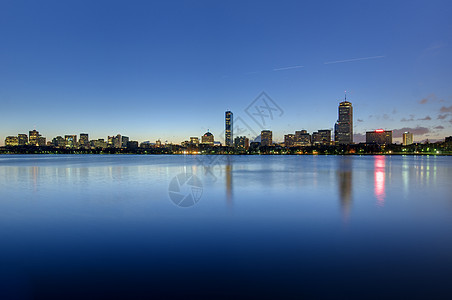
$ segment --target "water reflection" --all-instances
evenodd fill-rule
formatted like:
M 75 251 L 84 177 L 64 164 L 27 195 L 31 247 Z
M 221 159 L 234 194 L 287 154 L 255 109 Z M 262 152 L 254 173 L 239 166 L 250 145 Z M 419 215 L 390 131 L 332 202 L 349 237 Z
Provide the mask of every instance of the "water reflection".
M 226 199 L 228 206 L 232 206 L 233 202 L 233 173 L 232 175 L 233 168 L 233 164 L 232 159 L 229 155 L 226 159 L 225 174 L 226 172 Z
M 0 237 L 3 243 L 0 249 L 0 279 L 13 277 L 15 272 L 32 279 L 42 299 L 53 291 L 84 292 L 102 279 L 106 290 L 116 287 L 128 294 L 117 298 L 126 298 L 141 288 L 167 292 L 174 289 L 174 274 L 185 279 L 179 289 L 184 291 L 210 288 L 226 290 L 240 282 L 247 288 L 251 277 L 255 283 L 250 290 L 250 299 L 263 287 L 274 287 L 272 298 L 280 297 L 282 291 L 301 299 L 299 282 L 317 281 L 306 298 L 348 298 L 335 291 L 356 290 L 356 299 L 375 287 L 375 278 L 379 278 L 384 289 L 391 287 L 403 295 L 413 286 L 419 286 L 426 291 L 423 298 L 441 298 L 430 295 L 443 281 L 448 293 L 447 276 L 452 270 L 451 201 L 452 161 L 450 157 L 354 156 L 259 156 L 201 157 L 203 165 L 193 157 L 175 156 L 60 156 L 60 160 L 35 162 L 28 159 L 0 162 Z M 168 185 L 171 179 L 182 171 L 195 173 L 203 182 L 207 196 L 191 210 L 180 209 L 172 204 L 168 196 Z M 362 290 L 350 289 L 350 282 L 356 283 Z M 331 294 L 322 294 L 326 284 Z M 375 205 L 376 200 L 379 205 L 390 204 L 381 209 Z M 99 278 L 99 272 L 112 275 Z M 0 295 L 5 282 L 0 280 Z M 391 293 L 377 298 L 391 298 Z M 353 221 L 341 226 L 353 216 Z M 64 292 L 58 299 L 66 299 Z
M 374 191 L 377 201 L 377 205 L 382 207 L 383 205 L 384 207 L 385 197 L 385 177 L 386 177 L 385 173 L 386 157 L 384 156 L 376 156 L 374 159 Z
M 352 203 L 352 167 L 353 159 L 350 157 L 340 157 L 337 174 L 339 192 L 340 204 L 343 217 L 344 221 L 347 221 L 349 219 L 350 211 Z

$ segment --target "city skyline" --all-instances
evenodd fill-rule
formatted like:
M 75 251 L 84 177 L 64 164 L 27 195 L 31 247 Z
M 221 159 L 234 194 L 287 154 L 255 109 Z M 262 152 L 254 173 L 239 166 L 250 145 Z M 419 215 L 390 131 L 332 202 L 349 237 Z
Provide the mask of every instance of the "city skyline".
M 218 137 L 224 130 L 224 111 L 229 110 L 239 117 L 246 116 L 246 108 L 264 90 L 284 111 L 283 117 L 274 120 L 265 128 L 253 125 L 253 131 L 272 130 L 275 141 L 282 141 L 285 133 L 304 129 L 311 132 L 321 129 L 333 129 L 337 117 L 335 108 L 342 99 L 342 92 L 347 89 L 347 99 L 353 103 L 355 113 L 353 128 L 355 142 L 365 141 L 366 131 L 377 129 L 394 130 L 394 141 L 401 142 L 404 131 L 414 132 L 416 141 L 439 140 L 452 135 L 452 60 L 449 54 L 452 40 L 452 5 L 445 1 L 402 3 L 383 2 L 375 3 L 347 2 L 327 5 L 290 1 L 283 3 L 243 2 L 239 3 L 182 2 L 178 4 L 137 2 L 131 7 L 114 1 L 90 3 L 83 1 L 66 6 L 57 1 L 46 1 L 39 3 L 2 2 L 0 11 L 7 12 L 2 16 L 0 30 L 5 46 L 0 51 L 0 102 L 4 113 L 0 122 L 0 144 L 4 145 L 6 136 L 36 128 L 48 137 L 87 132 L 94 138 L 104 138 L 110 134 L 125 133 L 133 140 L 165 141 L 179 143 L 188 137 L 205 133 L 209 129 Z M 202 118 L 203 122 L 194 122 L 189 117 Z M 109 14 L 102 13 L 108 6 Z
M 232 111 L 225 111 L 225 119 L 224 139 L 222 144 L 221 141 L 215 141 L 215 135 L 208 131 L 201 135 L 201 143 L 220 146 L 245 148 L 245 144 L 258 141 L 263 146 L 270 146 L 278 144 L 282 144 L 286 147 L 299 147 L 319 145 L 348 145 L 365 143 L 385 145 L 393 144 L 397 144 L 397 141 L 393 140 L 393 130 L 376 129 L 367 131 L 365 141 L 353 141 L 353 107 L 352 103 L 346 100 L 346 94 L 343 101 L 338 104 L 338 115 L 334 130 L 330 129 L 318 129 L 318 131 L 309 132 L 305 129 L 301 130 L 295 130 L 294 134 L 290 133 L 284 134 L 283 141 L 273 140 L 273 132 L 270 130 L 262 129 L 260 135 L 254 137 L 243 135 L 234 136 L 234 119 Z M 200 142 L 199 136 L 191 136 L 179 143 L 157 140 L 154 142 L 148 140 L 142 141 L 131 140 L 128 136 L 119 134 L 106 137 L 107 139 L 101 138 L 89 139 L 89 133 L 79 133 L 79 142 L 77 142 L 77 135 L 69 134 L 59 135 L 48 140 L 34 128 L 28 135 L 21 133 L 5 137 L 5 146 L 17 145 L 50 146 L 68 148 L 137 148 L 143 144 L 160 146 L 166 144 L 182 145 L 183 146 L 194 145 L 198 146 Z M 413 132 L 406 131 L 396 133 L 402 135 L 402 142 L 399 144 L 408 145 L 421 142 L 414 140 Z M 261 116 L 263 120 L 270 115 L 265 115 L 265 111 L 260 111 L 257 115 Z M 429 142 L 442 142 L 450 137 L 445 136 L 443 139 Z M 277 109 L 269 106 L 265 107 L 269 112 Z

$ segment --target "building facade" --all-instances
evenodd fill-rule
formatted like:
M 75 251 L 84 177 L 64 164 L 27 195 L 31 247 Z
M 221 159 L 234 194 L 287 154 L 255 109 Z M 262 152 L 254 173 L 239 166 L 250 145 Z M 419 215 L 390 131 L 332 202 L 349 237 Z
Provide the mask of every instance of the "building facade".
M 413 144 L 413 134 L 409 132 L 405 132 L 404 134 L 403 132 L 403 145 L 405 146 Z
M 346 100 L 345 100 L 339 104 L 338 111 L 338 120 L 335 126 L 335 138 L 336 144 L 353 144 L 353 110 L 352 103 Z
M 125 136 L 122 136 L 121 139 L 121 148 L 127 148 L 129 140 L 129 137 Z
M 198 146 L 199 144 L 199 138 L 197 137 L 190 137 L 190 144 Z
M 284 146 L 287 147 L 292 147 L 294 146 L 295 136 L 294 134 L 286 134 L 284 137 Z
M 19 144 L 19 140 L 17 136 L 7 136 L 5 139 L 5 146 L 18 146 Z
M 29 140 L 28 144 L 34 146 L 38 146 L 38 139 L 40 135 L 38 131 L 34 130 L 33 131 L 29 131 Z
M 18 134 L 18 145 L 22 145 L 20 146 L 27 145 L 28 143 L 28 136 L 25 134 Z
M 66 147 L 69 148 L 76 148 L 78 146 L 77 141 L 77 135 L 65 135 Z
M 56 147 L 63 148 L 67 147 L 66 146 L 66 140 L 62 137 L 60 136 L 58 136 L 52 139 L 52 145 Z
M 245 136 L 238 136 L 240 137 L 236 137 L 234 141 L 234 145 L 237 150 L 248 150 L 249 148 L 249 139 Z
M 366 143 L 369 144 L 387 145 L 392 144 L 392 131 L 387 131 L 382 129 L 378 129 L 378 130 L 366 132 Z
M 272 138 L 272 131 L 268 130 L 265 130 L 261 131 L 261 146 L 272 146 L 273 143 Z
M 207 132 L 202 136 L 201 140 L 202 144 L 204 144 L 213 145 L 214 143 L 214 137 L 212 133 L 208 132 Z
M 312 136 L 312 144 L 315 145 L 330 145 L 331 143 L 331 130 L 318 130 L 318 131 L 313 133 Z
M 80 133 L 79 143 L 79 147 L 84 148 L 89 148 L 90 144 L 89 143 L 89 135 L 85 133 Z
M 311 144 L 311 136 L 306 130 L 303 130 L 299 131 L 295 131 L 294 140 L 294 146 L 310 146 Z
M 91 140 L 90 144 L 91 144 L 92 147 L 97 148 L 107 148 L 107 142 L 103 139 L 99 139 L 97 140 Z
M 228 147 L 232 147 L 233 145 L 233 113 L 230 111 L 226 111 L 225 114 L 225 145 Z

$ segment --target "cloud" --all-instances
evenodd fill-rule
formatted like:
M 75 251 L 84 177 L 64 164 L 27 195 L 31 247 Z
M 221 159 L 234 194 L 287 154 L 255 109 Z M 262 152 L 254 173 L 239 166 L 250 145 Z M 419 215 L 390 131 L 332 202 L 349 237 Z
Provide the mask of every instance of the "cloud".
M 358 122 L 365 122 L 361 119 L 357 119 Z
M 356 143 L 365 142 L 366 138 L 365 134 L 357 133 L 356 132 L 353 136 L 353 141 Z
M 435 129 L 439 129 L 440 130 L 444 129 L 444 127 L 440 125 L 433 128 Z
M 448 112 L 452 112 L 452 105 L 448 107 L 445 106 L 441 107 L 440 112 L 444 112 L 442 113 Z
M 336 61 L 324 62 L 324 64 L 332 64 L 341 63 L 357 61 L 366 60 L 382 58 L 385 58 L 385 56 L 374 56 L 370 57 L 356 58 L 351 59 L 339 60 Z
M 431 120 L 431 117 L 429 116 L 427 116 L 423 118 L 418 118 L 417 120 L 425 121 L 430 120 Z
M 414 127 L 405 127 L 398 129 L 394 129 L 393 132 L 393 137 L 397 138 L 402 137 L 402 136 L 404 132 L 408 132 L 413 133 L 413 134 L 418 136 L 420 135 L 424 135 L 430 132 L 430 130 L 429 128 L 417 126 L 418 127 L 412 128 Z
M 419 103 L 422 104 L 426 104 L 428 101 L 428 99 L 426 98 L 424 98 L 420 100 Z
M 392 114 L 396 114 L 398 111 L 394 108 L 392 112 Z
M 304 66 L 300 65 L 298 65 L 296 66 L 282 67 L 273 69 L 273 71 L 280 71 L 292 69 L 304 68 Z
M 389 115 L 385 114 L 383 114 L 383 119 L 388 120 L 389 120 Z
M 399 121 L 403 122 L 407 122 L 414 121 L 414 115 L 410 115 L 410 119 L 404 118 L 403 118 Z
M 421 104 L 427 104 L 428 102 L 432 102 L 437 100 L 436 94 L 434 93 L 432 93 L 430 94 L 418 101 Z
M 437 119 L 438 119 L 442 120 L 447 118 L 448 116 L 448 114 L 442 114 L 438 115 Z

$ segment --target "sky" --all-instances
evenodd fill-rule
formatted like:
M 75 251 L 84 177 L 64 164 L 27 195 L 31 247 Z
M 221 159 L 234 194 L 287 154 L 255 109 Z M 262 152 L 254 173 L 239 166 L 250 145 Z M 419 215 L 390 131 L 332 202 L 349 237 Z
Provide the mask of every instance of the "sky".
M 400 141 L 401 133 L 407 131 L 413 132 L 415 141 L 440 140 L 452 135 L 452 1 L 155 1 L 38 1 L 0 0 L 0 145 L 6 137 L 36 129 L 49 140 L 58 135 L 88 133 L 93 140 L 120 133 L 138 141 L 165 141 L 179 143 L 193 136 L 201 137 L 208 129 L 220 142 L 224 127 L 224 112 L 230 109 L 239 123 L 250 132 L 259 133 L 264 129 L 272 130 L 274 141 L 283 141 L 283 135 L 304 129 L 311 133 L 320 129 L 332 129 L 337 119 L 337 108 L 347 90 L 347 100 L 353 103 L 355 142 L 363 141 L 366 131 L 380 128 L 394 131 L 395 141 Z M 267 110 L 265 124 L 251 110 L 256 107 L 263 107 L 260 96 L 263 91 L 268 104 L 278 110 Z

